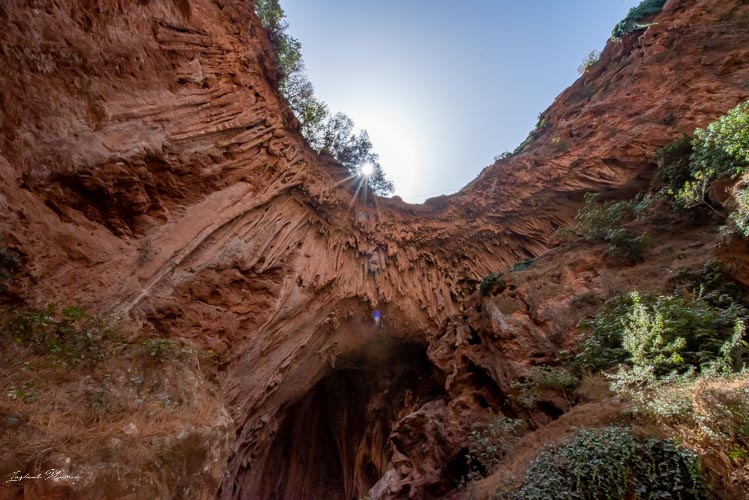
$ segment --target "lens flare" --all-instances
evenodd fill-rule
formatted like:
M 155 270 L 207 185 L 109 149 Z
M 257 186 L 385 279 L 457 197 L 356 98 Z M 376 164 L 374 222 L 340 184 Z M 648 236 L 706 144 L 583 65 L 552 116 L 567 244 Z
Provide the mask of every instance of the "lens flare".
M 361 167 L 360 171 L 360 175 L 365 176 L 363 177 L 368 177 L 372 175 L 374 171 L 374 166 L 370 163 L 366 163 Z

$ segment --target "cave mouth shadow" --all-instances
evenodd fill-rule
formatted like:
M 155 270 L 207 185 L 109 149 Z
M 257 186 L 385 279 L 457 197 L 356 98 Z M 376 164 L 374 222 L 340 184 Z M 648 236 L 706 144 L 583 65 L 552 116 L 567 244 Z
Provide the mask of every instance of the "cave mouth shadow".
M 388 440 L 393 427 L 399 419 L 415 410 L 425 402 L 443 397 L 443 375 L 429 361 L 425 346 L 391 337 L 377 339 L 345 357 L 302 398 L 290 406 L 273 442 L 262 476 L 261 498 L 280 499 L 324 498 L 345 500 L 365 497 L 368 491 L 386 471 L 390 456 Z

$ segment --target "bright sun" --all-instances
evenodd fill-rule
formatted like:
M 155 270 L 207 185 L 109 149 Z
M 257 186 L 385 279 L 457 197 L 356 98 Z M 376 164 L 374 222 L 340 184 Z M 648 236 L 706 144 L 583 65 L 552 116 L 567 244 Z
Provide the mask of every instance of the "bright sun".
M 372 164 L 371 163 L 367 163 L 362 166 L 360 170 L 360 174 L 365 177 L 369 177 L 373 172 L 374 168 Z

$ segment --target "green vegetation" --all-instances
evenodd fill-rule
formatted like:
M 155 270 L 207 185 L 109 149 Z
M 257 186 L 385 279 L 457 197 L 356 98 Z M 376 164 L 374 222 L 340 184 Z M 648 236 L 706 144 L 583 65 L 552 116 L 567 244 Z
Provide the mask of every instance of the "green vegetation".
M 578 73 L 582 75 L 588 71 L 588 69 L 598 62 L 601 56 L 601 52 L 597 50 L 592 50 L 583 60 L 581 64 L 578 68 Z
M 725 345 L 733 336 L 748 314 L 742 303 L 741 293 L 735 285 L 726 279 L 719 264 L 711 261 L 699 272 L 683 271 L 672 279 L 672 286 L 684 296 L 661 296 L 634 292 L 628 295 L 619 295 L 606 302 L 595 318 L 581 322 L 580 326 L 585 332 L 579 342 L 575 365 L 577 371 L 593 372 L 624 363 L 644 367 L 657 377 L 674 373 L 681 374 L 700 369 L 720 357 Z
M 692 146 L 691 139 L 685 135 L 675 141 L 660 149 L 657 153 L 657 160 L 658 168 L 655 173 L 654 180 L 655 185 L 661 187 L 663 193 L 669 198 L 674 200 L 683 186 L 689 179 L 689 159 L 692 153 Z
M 611 40 L 616 41 L 620 39 L 625 35 L 636 30 L 646 27 L 648 25 L 639 23 L 643 18 L 649 16 L 657 14 L 662 10 L 667 0 L 643 0 L 640 4 L 630 9 L 626 17 L 615 26 L 612 31 Z
M 600 430 L 581 430 L 570 439 L 545 451 L 533 461 L 527 471 L 519 496 L 526 500 L 545 500 L 551 498 L 604 499 L 653 498 L 698 499 L 707 497 L 707 490 L 702 474 L 699 458 L 693 453 L 677 446 L 672 441 L 651 439 L 642 440 L 635 437 L 627 428 L 610 427 Z
M 503 273 L 490 273 L 481 281 L 479 290 L 482 296 L 486 297 L 496 285 L 503 283 Z
M 745 238 L 749 237 L 749 186 L 742 184 L 735 190 L 735 198 L 736 206 L 729 216 L 731 222 L 733 223 L 735 230 Z
M 598 202 L 598 194 L 588 192 L 585 196 L 585 205 L 576 215 L 574 224 L 568 229 L 561 231 L 562 235 L 572 233 L 587 240 L 605 242 L 609 244 L 607 255 L 624 259 L 630 262 L 641 261 L 649 239 L 643 235 L 637 235 L 628 229 L 620 227 L 621 225 L 632 220 L 649 208 L 650 198 L 635 198 L 635 200 Z
M 526 425 L 523 420 L 509 418 L 500 413 L 492 420 L 486 428 L 472 431 L 469 458 L 469 466 L 478 466 L 481 470 L 476 470 L 477 467 L 471 467 L 474 476 L 488 474 L 495 468 L 526 429 Z
M 16 344 L 30 347 L 34 353 L 45 356 L 52 365 L 71 367 L 81 362 L 95 362 L 106 358 L 110 347 L 121 342 L 122 337 L 115 318 L 108 316 L 89 317 L 83 308 L 75 306 L 65 307 L 59 310 L 56 305 L 52 304 L 43 309 L 22 309 L 11 312 L 5 322 L 0 327 L 0 331 L 11 338 Z
M 387 195 L 393 191 L 394 186 L 385 176 L 366 131 L 354 132 L 354 125 L 351 119 L 342 113 L 330 114 L 326 104 L 315 97 L 314 88 L 304 72 L 305 68 L 301 52 L 301 42 L 287 33 L 288 24 L 278 0 L 257 0 L 254 6 L 255 12 L 260 20 L 276 53 L 280 75 L 279 90 L 300 122 L 302 133 L 312 148 L 319 153 L 329 155 L 353 174 L 359 174 L 365 165 L 372 165 L 373 172 L 367 178 L 368 185 L 376 194 Z
M 608 369 L 618 365 L 616 373 L 608 376 L 613 391 L 631 400 L 638 415 L 667 429 L 683 443 L 700 450 L 708 461 L 721 456 L 719 467 L 747 467 L 749 452 L 749 372 L 745 371 L 749 353 L 744 324 L 749 314 L 745 306 L 742 292 L 737 285 L 728 279 L 719 262 L 707 262 L 702 269 L 679 271 L 668 283 L 673 295 L 639 294 L 619 295 L 606 302 L 596 317 L 580 324 L 585 331 L 579 343 L 574 365 L 577 371 L 582 373 Z
M 572 393 L 579 383 L 579 379 L 564 369 L 552 367 L 533 367 L 529 369 L 524 380 L 512 383 L 512 388 L 518 391 L 514 399 L 522 406 L 528 409 L 535 408 L 542 390 L 550 390 L 560 392 L 570 404 Z
M 710 186 L 716 181 L 722 179 L 735 179 L 745 174 L 749 168 L 749 101 L 734 108 L 704 129 L 696 129 L 694 139 L 683 137 L 662 149 L 658 156 L 659 169 L 656 173 L 656 181 L 663 185 L 662 191 L 671 201 L 676 208 L 686 209 L 702 206 L 719 213 L 715 206 L 715 200 L 710 199 Z M 742 182 L 735 191 L 736 205 L 735 210 L 728 216 L 737 231 L 744 236 L 749 236 L 749 196 Z
M 0 243 L 0 283 L 10 278 L 11 275 L 17 271 L 21 264 L 19 256 L 14 250 L 8 248 Z M 0 284 L 0 290 L 2 290 L 2 286 Z
M 513 265 L 509 271 L 510 272 L 516 272 L 529 269 L 534 261 L 535 261 L 535 258 L 531 257 L 524 260 Z

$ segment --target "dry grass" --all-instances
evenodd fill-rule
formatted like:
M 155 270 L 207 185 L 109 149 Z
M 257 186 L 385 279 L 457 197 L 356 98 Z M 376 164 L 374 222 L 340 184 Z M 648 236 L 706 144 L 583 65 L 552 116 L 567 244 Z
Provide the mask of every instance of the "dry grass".
M 655 420 L 673 436 L 700 455 L 714 494 L 722 498 L 741 498 L 749 489 L 749 373 L 699 378 L 691 383 L 669 388 L 656 396 L 654 404 L 664 401 L 669 403 L 680 402 L 684 405 L 685 410 L 664 416 L 656 416 Z
M 136 468 L 151 460 L 163 439 L 176 436 L 186 431 L 216 427 L 221 419 L 221 409 L 199 370 L 197 357 L 162 360 L 154 359 L 142 345 L 132 343 L 118 355 L 96 364 L 82 363 L 70 369 L 55 367 L 47 357 L 36 355 L 26 348 L 6 341 L 0 350 L 0 358 L 7 360 L 0 368 L 0 423 L 4 429 L 0 436 L 1 462 L 18 470 L 39 470 L 51 455 L 62 455 L 87 464 L 117 461 L 118 465 Z M 134 425 L 138 432 L 124 432 Z

